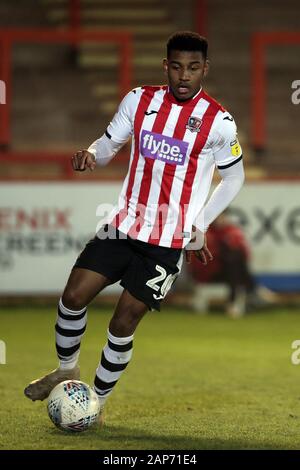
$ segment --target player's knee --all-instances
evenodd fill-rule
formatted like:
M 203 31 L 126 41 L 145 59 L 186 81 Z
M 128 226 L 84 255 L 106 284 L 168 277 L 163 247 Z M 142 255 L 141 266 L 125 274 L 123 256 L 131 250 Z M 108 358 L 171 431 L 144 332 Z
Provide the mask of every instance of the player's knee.
M 62 298 L 62 302 L 65 307 L 75 311 L 83 309 L 86 305 L 86 301 L 84 297 L 81 292 L 77 289 L 67 289 L 63 294 Z
M 131 310 L 130 309 L 126 309 L 114 316 L 111 321 L 110 326 L 111 329 L 116 332 L 116 336 L 127 336 L 133 333 L 144 314 L 144 312 Z
M 137 325 L 134 323 L 130 322 L 125 319 L 114 318 L 110 323 L 109 328 L 110 332 L 114 335 L 118 337 L 125 337 L 129 336 L 134 333 L 135 330 Z

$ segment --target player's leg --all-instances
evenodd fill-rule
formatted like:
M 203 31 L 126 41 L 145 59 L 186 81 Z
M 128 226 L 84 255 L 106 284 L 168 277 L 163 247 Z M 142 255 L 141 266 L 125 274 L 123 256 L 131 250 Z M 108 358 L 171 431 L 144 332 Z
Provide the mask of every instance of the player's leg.
M 149 310 L 145 303 L 139 300 L 132 295 L 125 289 L 122 294 L 119 300 L 116 308 L 112 318 L 109 325 L 109 330 L 111 334 L 117 337 L 127 337 L 133 335 L 139 323 L 148 310 Z
M 87 269 L 79 268 L 74 268 L 71 273 L 61 299 L 59 300 L 57 321 L 55 326 L 56 336 L 56 349 L 60 364 L 60 369 L 67 370 L 73 369 L 77 364 L 81 341 L 86 328 L 87 318 L 87 307 L 97 294 L 112 282 L 102 274 Z
M 103 411 L 106 400 L 111 393 L 131 359 L 133 351 L 133 345 L 134 333 L 140 321 L 149 308 L 144 303 L 133 296 L 125 289 L 121 296 L 109 325 L 107 342 L 102 352 L 100 361 L 96 373 L 94 384 L 94 388 L 99 398 L 101 409 L 100 420 L 100 424 L 103 424 Z
M 108 285 L 120 280 L 125 268 L 130 263 L 131 253 L 127 248 L 125 241 L 116 236 L 115 229 L 108 234 L 109 226 L 104 226 L 93 239 L 89 241 L 79 256 L 71 273 L 65 289 L 59 303 L 56 327 L 56 347 L 59 360 L 59 368 L 46 376 L 31 383 L 25 390 L 25 395 L 32 400 L 44 400 L 56 384 L 67 379 L 79 379 L 79 369 L 77 364 L 81 339 L 85 331 L 87 316 L 87 306 L 96 295 Z
M 61 299 L 59 300 L 57 321 L 55 326 L 56 342 L 56 348 L 59 361 L 59 367 L 45 376 L 30 383 L 24 390 L 25 395 L 32 400 L 43 400 L 47 398 L 54 386 L 64 380 L 80 378 L 80 372 L 77 364 L 79 355 L 81 340 L 86 328 L 87 316 L 87 306 L 101 290 L 112 282 L 103 275 L 87 269 L 78 268 L 74 268 L 71 273 Z
M 101 360 L 97 369 L 94 385 L 95 390 L 99 397 L 102 413 L 106 400 L 113 390 L 130 360 L 133 352 L 133 336 L 138 324 L 148 310 L 160 310 L 160 303 L 164 298 L 180 271 L 182 259 L 182 251 L 150 245 L 140 242 L 134 242 L 135 254 L 121 280 L 121 285 L 125 288 L 109 325 L 107 343 L 102 351 Z M 103 415 L 100 416 L 100 424 Z

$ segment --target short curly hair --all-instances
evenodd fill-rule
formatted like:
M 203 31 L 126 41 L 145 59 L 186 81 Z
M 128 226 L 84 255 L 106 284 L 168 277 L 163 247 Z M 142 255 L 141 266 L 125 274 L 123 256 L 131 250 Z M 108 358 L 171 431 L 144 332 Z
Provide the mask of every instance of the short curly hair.
M 169 58 L 170 54 L 172 50 L 185 51 L 199 51 L 202 53 L 205 60 L 207 59 L 208 51 L 208 42 L 206 38 L 202 36 L 195 32 L 189 31 L 178 31 L 169 37 L 167 44 L 167 57 Z

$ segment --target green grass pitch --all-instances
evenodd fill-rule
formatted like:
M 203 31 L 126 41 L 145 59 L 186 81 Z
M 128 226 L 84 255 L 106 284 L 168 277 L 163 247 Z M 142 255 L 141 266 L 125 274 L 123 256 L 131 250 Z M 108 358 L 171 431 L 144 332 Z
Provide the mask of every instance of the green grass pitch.
M 144 449 L 148 450 L 169 449 L 296 449 L 300 447 L 300 366 L 291 364 L 292 342 L 300 337 L 300 315 L 295 311 L 286 310 L 252 314 L 239 320 L 232 320 L 221 315 L 199 316 L 186 311 L 166 308 L 160 313 L 149 313 L 139 327 L 135 338 L 133 359 L 111 396 L 106 407 L 106 426 L 102 429 L 96 427 L 79 434 L 64 433 L 54 427 L 47 416 L 45 401 L 33 403 L 23 396 L 23 388 L 28 382 L 53 369 L 57 364 L 54 347 L 54 334 L 55 308 L 2 309 L 0 316 L 0 339 L 6 342 L 7 364 L 0 366 L 0 449 Z M 81 362 L 82 380 L 91 384 L 105 338 L 110 312 L 90 307 L 87 331 L 82 345 Z

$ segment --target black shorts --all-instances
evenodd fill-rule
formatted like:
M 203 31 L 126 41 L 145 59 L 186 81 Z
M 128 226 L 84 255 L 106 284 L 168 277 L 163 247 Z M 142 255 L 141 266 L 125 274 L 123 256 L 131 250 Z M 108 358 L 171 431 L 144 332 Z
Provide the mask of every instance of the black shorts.
M 160 310 L 160 302 L 165 297 L 181 270 L 182 258 L 182 250 L 154 245 L 132 239 L 111 226 L 107 225 L 102 227 L 96 236 L 88 242 L 86 246 L 77 259 L 74 267 L 88 269 L 102 274 L 106 277 L 113 283 L 120 281 L 121 286 L 130 292 L 133 296 L 147 305 L 150 310 Z

